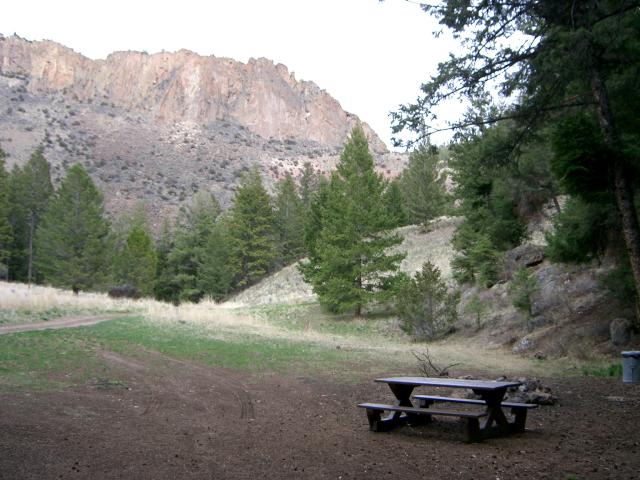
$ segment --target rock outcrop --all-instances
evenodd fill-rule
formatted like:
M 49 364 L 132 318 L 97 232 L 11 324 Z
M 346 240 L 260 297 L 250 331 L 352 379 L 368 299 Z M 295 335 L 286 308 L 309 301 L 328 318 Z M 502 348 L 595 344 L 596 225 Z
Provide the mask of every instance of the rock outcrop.
M 115 214 L 132 209 L 143 202 L 156 228 L 167 218 L 174 217 L 195 192 L 201 190 L 213 192 L 224 207 L 229 205 L 243 173 L 253 167 L 259 168 L 268 187 L 288 173 L 298 176 L 308 161 L 319 174 L 327 175 L 335 166 L 347 136 L 359 119 L 341 108 L 338 102 L 312 82 L 300 81 L 284 66 L 265 59 L 253 59 L 245 64 L 228 58 L 206 57 L 184 50 L 173 53 L 116 52 L 101 60 L 92 60 L 52 41 L 28 41 L 16 36 L 0 37 L 0 147 L 8 153 L 8 166 L 23 164 L 39 144 L 43 146 L 45 156 L 51 164 L 54 183 L 59 182 L 71 164 L 82 163 L 104 193 L 108 211 Z M 363 124 L 379 172 L 388 177 L 396 175 L 406 163 L 406 155 L 388 152 L 384 144 L 367 125 Z
M 0 68 L 3 75 L 27 79 L 26 88 L 30 94 L 53 93 L 63 91 L 82 103 L 101 101 L 106 98 L 118 108 L 145 112 L 155 123 L 170 124 L 181 122 L 207 123 L 223 120 L 230 120 L 245 126 L 253 133 L 267 139 L 272 138 L 277 140 L 296 139 L 313 141 L 326 146 L 339 147 L 359 119 L 343 110 L 338 102 L 312 82 L 296 80 L 294 74 L 284 66 L 263 58 L 252 59 L 246 64 L 228 58 L 204 57 L 184 49 L 174 53 L 115 52 L 103 60 L 92 60 L 66 47 L 51 41 L 30 42 L 15 36 L 0 39 Z M 386 153 L 386 147 L 369 127 L 365 124 L 371 147 L 376 153 Z

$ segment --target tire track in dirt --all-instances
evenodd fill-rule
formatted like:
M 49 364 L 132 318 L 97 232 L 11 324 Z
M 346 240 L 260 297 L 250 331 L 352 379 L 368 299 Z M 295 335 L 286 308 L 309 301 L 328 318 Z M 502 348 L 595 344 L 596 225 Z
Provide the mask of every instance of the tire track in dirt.
M 133 359 L 110 351 L 101 350 L 97 352 L 107 361 L 123 369 L 131 376 L 133 380 L 148 387 L 152 395 L 150 403 L 142 414 L 147 414 L 158 408 L 158 399 L 169 393 L 178 397 L 186 404 L 198 404 L 202 409 L 211 414 L 217 413 L 211 403 L 202 395 L 194 394 L 199 390 L 211 391 L 213 387 L 219 395 L 218 400 L 229 395 L 240 410 L 239 419 L 253 419 L 255 415 L 255 409 L 252 399 L 245 386 L 237 376 L 220 368 L 205 366 L 172 358 L 157 352 L 144 350 L 144 354 L 159 362 L 147 363 L 142 363 L 140 358 Z M 169 366 L 178 368 L 163 368 L 163 364 Z
M 215 367 L 209 367 L 186 361 L 175 359 L 156 352 L 147 351 L 148 354 L 159 357 L 166 362 L 179 365 L 187 369 L 205 379 L 211 381 L 216 385 L 227 389 L 234 397 L 240 407 L 240 419 L 253 419 L 255 416 L 255 408 L 251 397 L 247 390 L 247 387 L 241 382 L 237 376 L 223 369 Z M 180 385 L 184 379 L 182 375 L 176 384 Z
M 6 334 L 42 330 L 54 329 L 71 328 L 94 325 L 99 323 L 124 316 L 121 314 L 110 314 L 112 315 L 90 316 L 78 316 L 64 317 L 49 321 L 26 324 L 0 326 L 0 335 Z

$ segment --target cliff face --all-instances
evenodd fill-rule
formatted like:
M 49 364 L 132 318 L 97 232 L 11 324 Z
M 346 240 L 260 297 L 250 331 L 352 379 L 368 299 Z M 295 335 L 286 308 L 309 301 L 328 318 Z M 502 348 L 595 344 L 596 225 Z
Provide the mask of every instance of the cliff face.
M 174 217 L 196 191 L 213 192 L 224 207 L 229 205 L 243 173 L 255 166 L 259 169 L 268 188 L 287 173 L 298 177 L 308 161 L 318 174 L 327 175 L 335 166 L 348 135 L 359 118 L 342 110 L 338 102 L 311 82 L 297 81 L 287 68 L 264 59 L 252 60 L 245 64 L 226 58 L 204 57 L 185 50 L 173 53 L 118 52 L 96 62 L 52 41 L 32 42 L 16 36 L 3 38 L 0 34 L 0 147 L 8 153 L 8 166 L 24 164 L 38 145 L 43 145 L 45 157 L 52 164 L 53 183 L 58 183 L 70 165 L 80 162 L 105 194 L 107 210 L 114 215 L 144 204 L 155 227 L 166 218 Z M 363 124 L 379 172 L 390 178 L 398 173 L 406 162 L 406 156 L 387 152 L 387 148 L 367 125 Z
M 226 58 L 206 57 L 184 50 L 174 53 L 159 53 L 151 55 L 139 52 L 119 52 L 109 55 L 106 60 L 94 61 L 52 41 L 30 42 L 14 36 L 0 39 L 0 68 L 3 75 L 16 76 L 27 79 L 27 91 L 32 94 L 64 92 L 81 102 L 108 100 L 118 108 L 143 112 L 152 122 L 163 125 L 181 122 L 207 123 L 223 120 L 237 122 L 263 138 L 308 140 L 327 146 L 337 147 L 342 145 L 348 133 L 359 120 L 342 109 L 338 102 L 312 82 L 296 80 L 284 65 L 274 63 L 266 59 L 252 59 L 246 64 Z M 386 153 L 386 147 L 369 127 L 364 125 L 372 148 L 377 153 Z

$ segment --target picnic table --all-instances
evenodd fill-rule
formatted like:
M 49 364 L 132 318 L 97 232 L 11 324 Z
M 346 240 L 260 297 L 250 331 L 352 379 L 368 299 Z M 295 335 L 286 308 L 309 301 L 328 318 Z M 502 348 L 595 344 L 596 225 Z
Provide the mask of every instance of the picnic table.
M 387 383 L 396 398 L 396 405 L 391 405 L 376 403 L 362 403 L 357 406 L 366 409 L 370 427 L 374 431 L 387 431 L 405 423 L 416 424 L 425 424 L 430 422 L 433 416 L 452 416 L 462 418 L 466 423 L 465 440 L 469 442 L 479 441 L 486 437 L 525 431 L 525 427 L 527 411 L 537 405 L 503 401 L 508 388 L 520 386 L 522 382 L 503 382 L 461 379 L 420 377 L 391 377 L 374 380 L 379 383 Z M 469 389 L 481 399 L 474 399 L 428 395 L 416 395 L 412 397 L 419 402 L 417 406 L 412 403 L 411 396 L 415 388 L 424 386 Z M 484 407 L 480 410 L 469 411 L 431 408 L 435 403 L 452 403 Z M 514 418 L 510 422 L 503 409 L 510 409 Z M 386 411 L 390 414 L 383 418 L 381 414 Z

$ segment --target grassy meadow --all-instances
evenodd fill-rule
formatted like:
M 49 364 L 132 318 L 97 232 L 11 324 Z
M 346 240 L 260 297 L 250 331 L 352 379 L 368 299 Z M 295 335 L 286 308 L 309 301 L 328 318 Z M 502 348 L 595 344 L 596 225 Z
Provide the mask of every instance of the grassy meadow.
M 251 374 L 270 372 L 299 375 L 329 375 L 344 381 L 363 379 L 382 374 L 421 374 L 415 354 L 424 354 L 428 348 L 431 358 L 441 366 L 457 363 L 451 373 L 484 372 L 487 376 L 512 375 L 562 375 L 606 371 L 606 365 L 598 361 L 578 363 L 566 360 L 534 360 L 516 356 L 503 349 L 487 349 L 473 339 L 453 337 L 428 344 L 415 343 L 401 331 L 395 318 L 388 316 L 360 319 L 347 316 L 337 317 L 324 313 L 317 304 L 275 305 L 234 309 L 208 302 L 176 306 L 148 300 L 115 300 L 100 294 L 74 294 L 52 288 L 0 283 L 0 325 L 47 321 L 58 318 L 112 313 L 115 319 L 91 326 L 56 330 L 44 330 L 0 335 L 0 390 L 64 388 L 73 385 L 118 380 L 100 353 L 110 351 L 132 358 L 144 358 L 157 353 L 176 359 L 246 371 Z

